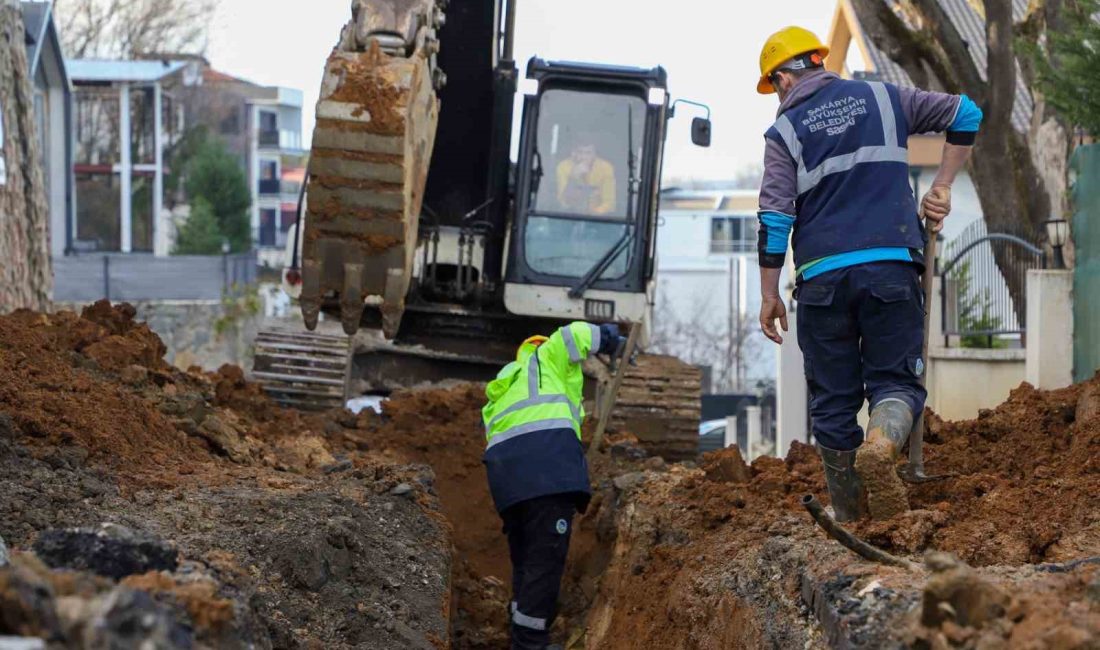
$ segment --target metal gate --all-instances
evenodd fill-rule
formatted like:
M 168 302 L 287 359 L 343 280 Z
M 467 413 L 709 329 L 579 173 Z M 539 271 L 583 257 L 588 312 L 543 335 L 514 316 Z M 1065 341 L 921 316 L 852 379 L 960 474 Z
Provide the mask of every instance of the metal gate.
M 1026 280 L 1029 269 L 1046 268 L 1045 252 L 1018 236 L 1006 233 L 987 234 L 985 222 L 980 220 L 972 224 L 958 237 L 947 244 L 943 257 L 945 261 L 940 272 L 942 283 L 941 300 L 942 326 L 947 346 L 951 336 L 958 336 L 961 347 L 982 348 L 1007 347 L 1017 339 L 1024 345 L 1026 326 Z
M 1100 367 L 1100 144 L 1078 146 L 1070 163 L 1077 176 L 1072 188 L 1074 211 L 1072 227 L 1075 250 L 1074 279 L 1074 381 L 1083 381 L 1091 377 Z

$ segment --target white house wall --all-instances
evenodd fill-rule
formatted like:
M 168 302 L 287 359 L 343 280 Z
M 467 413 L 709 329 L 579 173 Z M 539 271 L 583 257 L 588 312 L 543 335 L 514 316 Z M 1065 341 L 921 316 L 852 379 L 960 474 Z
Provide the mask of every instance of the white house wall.
M 745 389 L 752 390 L 759 380 L 773 381 L 775 376 L 775 347 L 763 337 L 755 323 L 760 305 L 759 273 L 756 253 L 710 254 L 711 212 L 686 212 L 662 209 L 657 242 L 658 267 L 654 327 L 659 328 L 661 314 L 674 313 L 679 320 L 694 318 L 698 313 L 714 336 L 711 346 L 717 360 L 727 355 L 730 302 L 734 295 L 739 295 L 740 311 L 751 317 L 745 325 L 750 333 L 746 345 Z M 730 257 L 734 259 L 734 288 L 730 286 Z

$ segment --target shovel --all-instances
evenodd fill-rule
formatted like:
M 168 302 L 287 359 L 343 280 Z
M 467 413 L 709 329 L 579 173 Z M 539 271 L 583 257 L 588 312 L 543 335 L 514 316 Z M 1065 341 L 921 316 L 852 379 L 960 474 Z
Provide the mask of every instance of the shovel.
M 909 437 L 909 459 L 907 465 L 898 469 L 899 476 L 905 481 L 911 483 L 922 483 L 950 478 L 954 474 L 927 475 L 924 470 L 923 449 L 923 438 L 925 430 L 925 416 L 922 408 Z M 937 237 L 938 233 L 930 233 L 924 252 L 925 268 L 922 280 L 925 310 L 922 355 L 922 360 L 927 366 L 920 376 L 921 386 L 926 385 L 930 330 L 931 301 L 934 284 Z

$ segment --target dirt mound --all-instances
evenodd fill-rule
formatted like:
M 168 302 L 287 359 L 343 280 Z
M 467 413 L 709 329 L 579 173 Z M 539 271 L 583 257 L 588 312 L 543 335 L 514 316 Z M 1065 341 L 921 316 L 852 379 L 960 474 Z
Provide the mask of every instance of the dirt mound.
M 926 550 L 953 553 L 915 572 L 864 563 L 816 528 L 797 500 L 806 492 L 826 497 L 820 461 L 813 448 L 796 443 L 786 459 L 762 458 L 747 467 L 735 449 L 705 455 L 701 470 L 677 465 L 663 473 L 644 471 L 604 492 L 589 517 L 612 522 L 603 536 L 612 541 L 612 552 L 586 623 L 586 647 L 734 648 L 839 645 L 846 647 L 1095 647 L 1100 641 L 1100 565 L 1100 513 L 1091 502 L 1100 489 L 1100 417 L 1095 410 L 1099 381 L 1047 393 L 1022 385 L 1003 406 L 967 423 L 934 423 L 927 451 L 929 471 L 957 473 L 948 480 L 908 488 L 913 510 L 884 521 L 857 525 L 854 529 L 872 542 L 918 561 Z M 932 613 L 918 621 L 909 613 L 922 610 Z
M 1039 391 L 1026 384 L 1014 390 L 1006 402 L 970 421 L 946 423 L 933 416 L 926 447 L 926 464 L 930 473 L 954 474 L 946 480 L 919 485 L 909 491 L 912 511 L 885 521 L 863 526 L 860 531 L 875 544 L 904 553 L 919 553 L 929 549 L 945 550 L 974 565 L 1015 564 L 1065 561 L 1080 557 L 1100 555 L 1100 511 L 1093 500 L 1100 491 L 1100 414 L 1078 419 L 1077 412 L 1087 415 L 1091 408 L 1086 402 L 1100 390 L 1100 376 L 1087 383 L 1055 391 Z
M 393 456 L 367 451 L 353 415 L 343 411 L 308 416 L 275 407 L 232 366 L 213 373 L 181 372 L 162 363 L 163 344 L 144 324 L 134 322 L 132 307 L 97 303 L 79 315 L 22 312 L 0 317 L 0 495 L 0 537 L 13 547 L 12 565 L 0 569 L 0 633 L 49 637 L 63 647 L 231 647 L 434 648 L 444 645 L 449 634 L 451 543 L 433 488 L 434 478 L 429 467 L 397 463 Z M 134 539 L 165 541 L 169 550 L 159 565 L 146 562 L 150 548 L 92 531 L 134 530 Z M 76 571 L 44 568 L 31 547 L 54 567 L 73 567 Z M 398 397 L 392 408 L 415 411 L 421 404 L 403 407 Z

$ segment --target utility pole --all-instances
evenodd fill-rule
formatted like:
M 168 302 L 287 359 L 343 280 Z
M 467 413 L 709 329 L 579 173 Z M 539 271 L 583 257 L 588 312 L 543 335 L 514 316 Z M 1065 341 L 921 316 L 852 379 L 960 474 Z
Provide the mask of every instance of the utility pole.
M 728 263 L 728 292 L 727 296 L 728 302 L 727 347 L 727 365 L 725 374 L 729 381 L 729 390 L 736 390 L 737 376 L 737 371 L 735 367 L 735 353 L 735 304 L 734 264 L 735 258 L 731 251 Z

